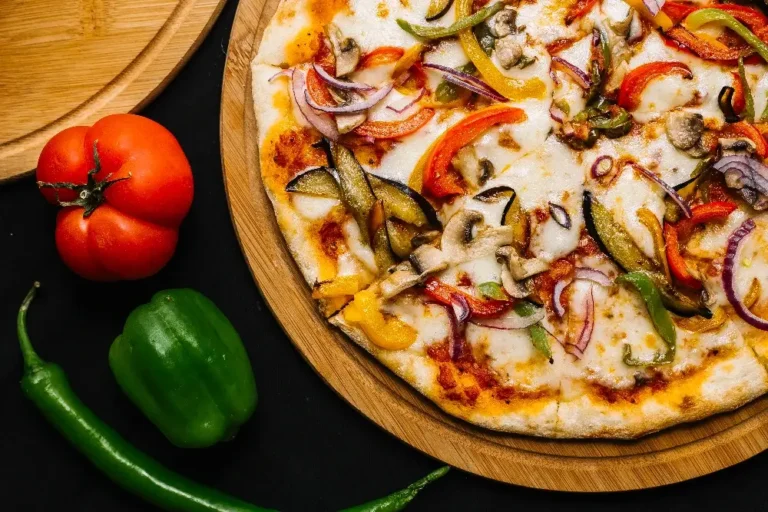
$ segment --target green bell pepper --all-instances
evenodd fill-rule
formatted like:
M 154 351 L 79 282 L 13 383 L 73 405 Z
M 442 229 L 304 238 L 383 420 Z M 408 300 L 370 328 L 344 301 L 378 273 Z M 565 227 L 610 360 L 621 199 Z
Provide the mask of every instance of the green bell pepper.
M 238 334 L 223 313 L 208 299 L 193 289 L 178 289 L 158 292 L 149 303 L 137 307 L 127 318 L 122 334 L 111 345 L 108 362 L 119 385 L 132 401 L 162 432 L 175 445 L 181 447 L 206 447 L 233 437 L 239 428 L 252 414 L 257 402 L 257 392 L 249 359 Z

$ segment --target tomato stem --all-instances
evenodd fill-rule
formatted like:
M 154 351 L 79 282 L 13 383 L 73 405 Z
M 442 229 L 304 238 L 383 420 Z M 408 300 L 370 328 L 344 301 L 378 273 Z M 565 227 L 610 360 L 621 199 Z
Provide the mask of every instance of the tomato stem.
M 77 184 L 69 182 L 47 182 L 37 181 L 38 188 L 52 188 L 55 194 L 57 204 L 62 207 L 78 206 L 84 209 L 83 217 L 87 219 L 105 200 L 105 192 L 111 185 L 131 178 L 130 172 L 127 177 L 111 180 L 112 173 L 108 174 L 103 181 L 98 181 L 94 178 L 101 170 L 101 163 L 97 147 L 98 141 L 94 141 L 93 148 L 94 168 L 88 171 L 86 184 Z M 77 193 L 78 198 L 72 201 L 62 201 L 59 196 L 59 189 L 73 190 Z

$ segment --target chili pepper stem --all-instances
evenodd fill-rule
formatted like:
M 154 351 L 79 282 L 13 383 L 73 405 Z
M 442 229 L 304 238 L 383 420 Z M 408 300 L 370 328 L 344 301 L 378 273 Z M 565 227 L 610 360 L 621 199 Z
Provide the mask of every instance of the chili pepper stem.
M 40 286 L 40 282 L 36 281 L 26 296 L 20 307 L 17 318 L 17 332 L 26 371 L 40 366 L 44 363 L 43 361 L 37 354 L 33 348 L 26 329 L 26 318 L 27 312 L 32 301 L 35 297 Z
M 425 486 L 443 476 L 450 470 L 450 466 L 445 466 L 436 470 L 410 485 L 407 489 L 414 491 L 418 491 L 422 490 Z

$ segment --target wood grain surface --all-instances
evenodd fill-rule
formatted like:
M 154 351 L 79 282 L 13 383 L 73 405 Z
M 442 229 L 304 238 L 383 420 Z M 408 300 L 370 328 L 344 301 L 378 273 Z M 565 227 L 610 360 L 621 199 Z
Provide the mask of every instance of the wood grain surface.
M 65 127 L 92 123 L 108 114 L 138 110 L 160 92 L 191 55 L 205 36 L 226 0 L 7 0 L 1 3 L 0 26 L 0 181 L 24 174 L 34 169 L 40 150 L 50 137 Z
M 387 431 L 422 452 L 469 472 L 509 483 L 544 489 L 575 491 L 608 491 L 638 489 L 674 483 L 713 472 L 747 459 L 768 447 L 768 398 L 763 398 L 731 413 L 719 415 L 697 423 L 675 427 L 637 441 L 560 441 L 497 433 L 480 429 L 446 415 L 326 323 L 315 311 L 306 285 L 286 248 L 260 180 L 255 123 L 251 100 L 249 63 L 255 54 L 263 32 L 278 4 L 278 0 L 241 0 L 229 44 L 223 89 L 220 131 L 225 184 L 233 220 L 240 243 L 254 278 L 271 309 L 297 348 L 327 384 L 355 408 Z

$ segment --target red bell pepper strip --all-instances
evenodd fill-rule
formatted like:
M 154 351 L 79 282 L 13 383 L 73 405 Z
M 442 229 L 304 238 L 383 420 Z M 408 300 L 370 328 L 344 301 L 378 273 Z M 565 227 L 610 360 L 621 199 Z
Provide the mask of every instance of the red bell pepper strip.
M 739 72 L 732 72 L 734 93 L 732 99 L 732 106 L 735 113 L 738 114 L 742 113 L 746 105 L 746 99 L 742 82 L 738 73 Z
M 679 23 L 692 12 L 699 8 L 698 5 L 682 2 L 666 1 L 661 9 L 675 24 Z
M 687 239 L 690 235 L 694 227 L 704 223 L 726 219 L 737 207 L 736 203 L 729 201 L 715 201 L 704 204 L 698 205 L 692 208 L 692 217 L 682 220 L 675 225 L 680 238 Z
M 618 97 L 618 105 L 630 111 L 636 109 L 640 103 L 640 98 L 643 91 L 651 81 L 662 76 L 675 75 L 679 75 L 686 79 L 690 79 L 694 76 L 688 66 L 681 62 L 673 62 L 653 62 L 642 65 L 630 71 L 623 80 L 620 89 Z
M 312 68 L 307 71 L 306 78 L 306 82 L 307 90 L 312 99 L 317 103 L 324 106 L 335 106 L 337 105 L 318 73 Z
M 706 40 L 700 38 L 681 26 L 676 26 L 664 32 L 665 40 L 666 44 L 675 48 L 689 51 L 701 58 L 706 60 L 715 61 L 735 62 L 741 56 L 752 53 L 748 46 L 737 48 L 730 48 L 716 40 Z
M 669 268 L 671 273 L 677 282 L 692 289 L 697 290 L 702 288 L 701 282 L 691 275 L 680 252 L 679 245 L 679 237 L 677 228 L 671 224 L 665 224 L 664 229 L 664 236 L 666 247 L 666 255 Z
M 730 124 L 725 127 L 722 132 L 722 135 L 731 135 L 739 137 L 744 137 L 750 139 L 755 145 L 755 153 L 762 158 L 766 158 L 768 155 L 768 144 L 759 130 L 752 125 L 743 121 L 739 122 Z
M 358 66 L 358 69 L 364 69 L 378 66 L 397 62 L 402 57 L 405 52 L 403 48 L 398 47 L 384 46 L 375 49 L 362 57 Z
M 662 8 L 662 11 L 670 17 L 675 23 L 679 23 L 694 11 L 704 8 L 712 8 L 721 10 L 728 13 L 751 29 L 754 32 L 768 25 L 768 18 L 759 10 L 755 8 L 736 4 L 701 5 L 697 5 L 681 2 L 667 1 Z
M 429 156 L 423 172 L 423 185 L 425 190 L 434 197 L 443 197 L 464 193 L 464 188 L 460 176 L 449 167 L 452 159 L 458 151 L 491 127 L 497 124 L 508 123 L 518 123 L 527 119 L 525 112 L 518 108 L 501 105 L 494 105 L 469 115 L 447 130 L 436 143 Z
M 565 18 L 566 25 L 569 25 L 576 20 L 582 18 L 589 13 L 597 2 L 597 0 L 577 0 L 575 4 L 572 5 L 567 14 Z
M 408 118 L 400 121 L 366 121 L 353 131 L 357 135 L 379 139 L 392 139 L 402 137 L 418 130 L 426 124 L 435 114 L 434 110 L 429 108 L 425 108 L 420 110 Z
M 453 295 L 461 295 L 466 300 L 471 312 L 471 316 L 482 318 L 494 317 L 511 308 L 514 303 L 510 300 L 501 300 L 493 299 L 483 300 L 444 283 L 434 277 L 430 277 L 425 283 L 425 292 L 431 299 L 445 305 L 451 305 Z

